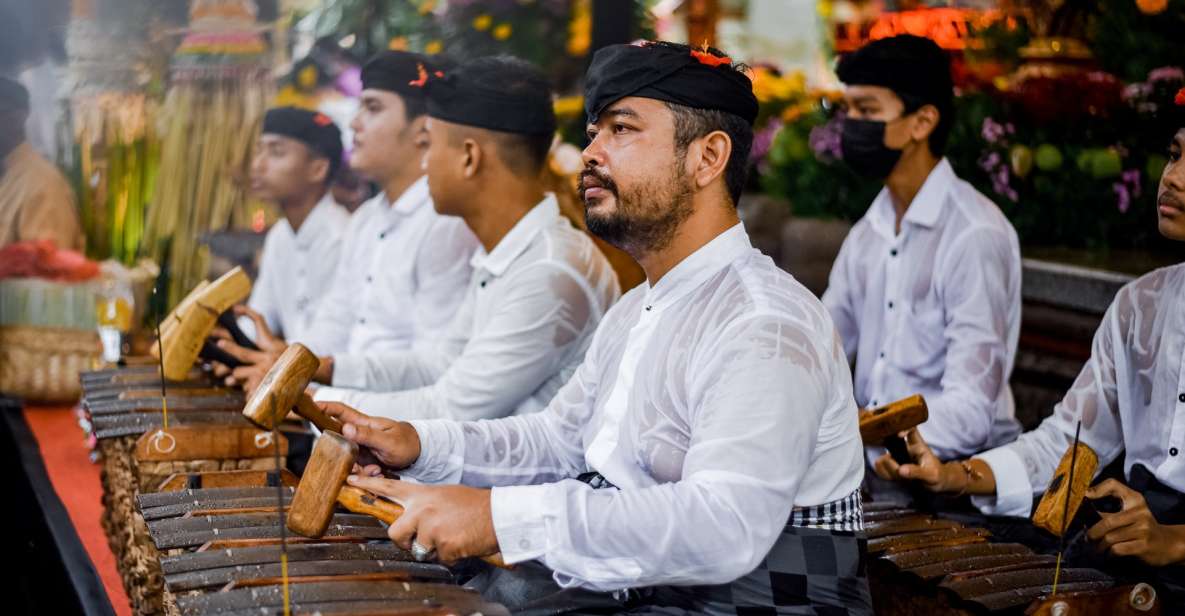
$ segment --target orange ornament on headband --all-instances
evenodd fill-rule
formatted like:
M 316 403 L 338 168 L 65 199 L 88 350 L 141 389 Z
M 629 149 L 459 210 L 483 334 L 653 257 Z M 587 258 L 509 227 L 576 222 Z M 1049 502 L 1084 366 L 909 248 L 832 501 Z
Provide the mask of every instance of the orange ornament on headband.
M 1176 93 L 1174 101 L 1176 105 L 1181 106 L 1185 106 L 1185 87 L 1183 87 Z
M 710 67 L 716 67 L 724 65 L 731 65 L 732 61 L 730 57 L 724 56 L 716 56 L 708 52 L 692 49 L 689 53 L 700 63 Z

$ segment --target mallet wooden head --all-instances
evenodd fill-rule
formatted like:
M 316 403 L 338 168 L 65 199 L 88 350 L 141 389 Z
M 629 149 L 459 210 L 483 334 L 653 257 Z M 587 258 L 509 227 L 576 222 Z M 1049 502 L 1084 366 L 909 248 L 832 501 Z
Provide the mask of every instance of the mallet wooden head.
M 859 427 L 862 439 L 865 445 L 881 445 L 886 438 L 892 437 L 903 431 L 908 430 L 928 420 L 928 408 L 924 399 L 921 395 L 914 395 L 867 411 L 862 412 L 859 421 Z
M 161 326 L 161 339 L 157 343 L 156 353 L 161 359 L 165 376 L 168 380 L 182 380 L 197 359 L 200 349 L 214 327 L 218 316 L 236 304 L 246 300 L 251 291 L 251 281 L 241 269 L 237 266 L 212 283 L 201 285 L 191 293 L 187 297 Z
M 911 462 L 905 441 L 897 434 L 915 427 L 928 419 L 928 408 L 922 395 L 914 395 L 873 409 L 860 412 L 859 424 L 862 440 L 865 445 L 884 446 L 900 465 Z
M 295 408 L 297 414 L 311 421 L 321 430 L 341 431 L 340 422 L 324 414 L 305 392 L 319 365 L 319 359 L 306 347 L 297 342 L 289 345 L 272 366 L 243 408 L 243 414 L 251 422 L 264 429 L 274 429 L 284 418 L 290 410 Z
M 1032 516 L 1033 523 L 1056 536 L 1062 536 L 1069 524 L 1075 517 L 1095 474 L 1098 464 L 1098 457 L 1090 447 L 1080 441 L 1076 447 L 1071 446 L 1063 456 L 1046 490 Z M 1073 475 L 1070 468 L 1073 460 Z
M 318 438 L 290 505 L 287 521 L 288 528 L 298 534 L 308 537 L 320 537 L 325 533 L 344 483 L 354 464 L 358 454 L 358 446 L 335 432 L 327 431 Z

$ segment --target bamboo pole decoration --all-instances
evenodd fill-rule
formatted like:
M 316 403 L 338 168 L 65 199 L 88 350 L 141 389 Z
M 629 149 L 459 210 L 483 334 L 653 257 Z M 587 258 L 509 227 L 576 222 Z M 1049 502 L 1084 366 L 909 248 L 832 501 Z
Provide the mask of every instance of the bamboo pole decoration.
M 247 45 L 243 51 L 243 37 L 258 36 L 254 28 L 255 4 L 242 0 L 192 0 L 191 5 L 191 28 L 207 37 L 202 44 L 189 47 L 183 42 L 174 59 L 173 82 L 162 109 L 159 177 L 154 177 L 155 191 L 145 230 L 147 252 L 169 272 L 168 302 L 171 307 L 208 272 L 209 250 L 200 243 L 203 234 L 245 224 L 250 220 L 245 188 L 240 178 L 245 177 L 250 154 L 262 122 L 266 101 L 270 99 L 272 83 L 268 73 L 266 48 L 259 38 L 257 48 Z M 244 18 L 229 25 L 225 15 L 235 15 Z M 227 35 L 224 50 L 217 41 L 221 35 Z M 206 49 L 210 44 L 217 48 L 212 52 Z

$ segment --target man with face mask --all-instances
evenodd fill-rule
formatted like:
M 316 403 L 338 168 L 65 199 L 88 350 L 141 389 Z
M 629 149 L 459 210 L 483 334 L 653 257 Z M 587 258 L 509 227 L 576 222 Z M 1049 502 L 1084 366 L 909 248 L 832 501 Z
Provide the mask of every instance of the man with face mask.
M 598 613 L 703 614 L 803 613 L 872 614 L 863 565 L 863 519 L 859 491 L 863 461 L 849 369 L 828 311 L 810 292 L 753 247 L 734 207 L 744 185 L 757 103 L 749 78 L 723 52 L 659 42 L 607 46 L 596 53 L 588 72 L 585 101 L 589 124 L 581 186 L 589 229 L 636 258 L 648 280 L 626 294 L 605 316 L 577 372 L 540 413 L 486 421 L 388 421 L 326 404 L 345 424 L 343 434 L 371 451 L 383 465 L 420 481 L 465 484 L 435 487 L 354 475 L 349 482 L 401 501 L 407 513 L 388 530 L 392 540 L 422 556 L 434 549 L 443 561 L 498 552 L 518 569 L 492 572 L 475 582 L 518 614 L 543 614 L 585 607 Z
M 323 114 L 293 107 L 280 107 L 267 111 L 251 165 L 251 190 L 255 197 L 275 204 L 284 216 L 267 234 L 261 256 L 259 275 L 253 286 L 248 305 L 262 317 L 273 332 L 288 339 L 299 340 L 306 338 L 325 288 L 330 287 L 341 249 L 342 235 L 349 221 L 349 213 L 334 201 L 329 191 L 342 162 L 341 132 L 329 117 Z
M 1041 495 L 1081 425 L 1080 440 L 1099 455 L 1099 473 L 1113 461 L 1123 456 L 1123 479 L 1107 478 L 1086 492 L 1089 500 L 1115 496 L 1122 503 L 1120 512 L 1099 514 L 1102 519 L 1088 529 L 1087 537 L 1113 560 L 1101 566 L 1135 580 L 1159 580 L 1169 605 L 1185 608 L 1185 308 L 1185 263 L 1147 273 L 1120 290 L 1095 334 L 1091 357 L 1051 416 L 1014 442 L 963 461 L 941 462 L 916 430 L 906 435 L 913 463 L 899 465 L 887 455 L 876 462 L 876 472 L 884 478 L 912 481 L 934 492 L 972 494 L 972 502 L 987 514 L 1029 517 L 1035 495 Z M 1167 102 L 1161 106 L 1170 143 L 1169 160 L 1162 174 L 1157 195 L 1158 228 L 1163 237 L 1185 242 L 1185 88 L 1181 89 L 1177 106 Z M 1075 557 L 1086 550 L 1074 550 L 1068 556 Z
M 823 301 L 832 314 L 849 358 L 854 358 L 856 402 L 870 408 L 916 393 L 925 395 L 931 415 L 920 431 L 943 458 L 971 454 L 1012 440 L 1019 433 L 1009 383 L 1019 334 L 1021 269 L 1017 233 L 996 205 L 956 175 L 942 154 L 953 119 L 950 60 L 934 42 L 910 34 L 875 41 L 841 60 L 837 73 L 845 85 L 846 116 L 843 120 L 842 151 L 844 161 L 861 174 L 884 181 L 885 187 L 846 239 L 832 270 Z

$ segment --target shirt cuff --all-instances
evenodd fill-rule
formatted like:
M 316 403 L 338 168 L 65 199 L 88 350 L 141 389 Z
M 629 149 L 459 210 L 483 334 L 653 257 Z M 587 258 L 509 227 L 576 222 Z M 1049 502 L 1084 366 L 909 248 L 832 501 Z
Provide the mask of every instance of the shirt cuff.
M 558 518 L 558 512 L 554 511 L 563 501 L 563 494 L 551 494 L 556 484 L 496 487 L 491 490 L 491 510 L 493 525 L 503 559 L 509 564 L 538 559 L 544 556 L 548 548 L 547 527 L 547 518 Z
M 359 389 L 367 389 L 366 364 L 364 357 L 359 355 L 341 354 L 334 354 L 333 359 L 333 365 L 332 386 Z
M 312 395 L 313 400 L 319 402 L 340 402 L 344 403 L 348 400 L 349 394 L 349 390 L 337 387 L 321 386 L 315 388 Z
M 1020 456 L 1009 445 L 984 452 L 975 456 L 984 462 L 991 468 L 996 484 L 996 494 L 992 496 L 972 496 L 972 504 L 986 515 L 997 515 L 1023 517 L 1028 517 L 1031 513 L 1033 497 L 1033 489 L 1024 463 Z
M 252 319 L 246 316 L 241 316 L 236 319 L 236 324 L 244 335 L 253 341 L 256 341 L 257 334 L 254 322 Z M 252 309 L 256 309 L 253 305 Z
M 413 465 L 401 471 L 401 475 L 405 475 L 423 483 L 444 483 L 457 484 L 461 482 L 464 466 L 464 437 L 461 427 L 454 422 L 446 420 L 418 420 L 408 422 L 416 431 L 420 441 L 420 456 Z

